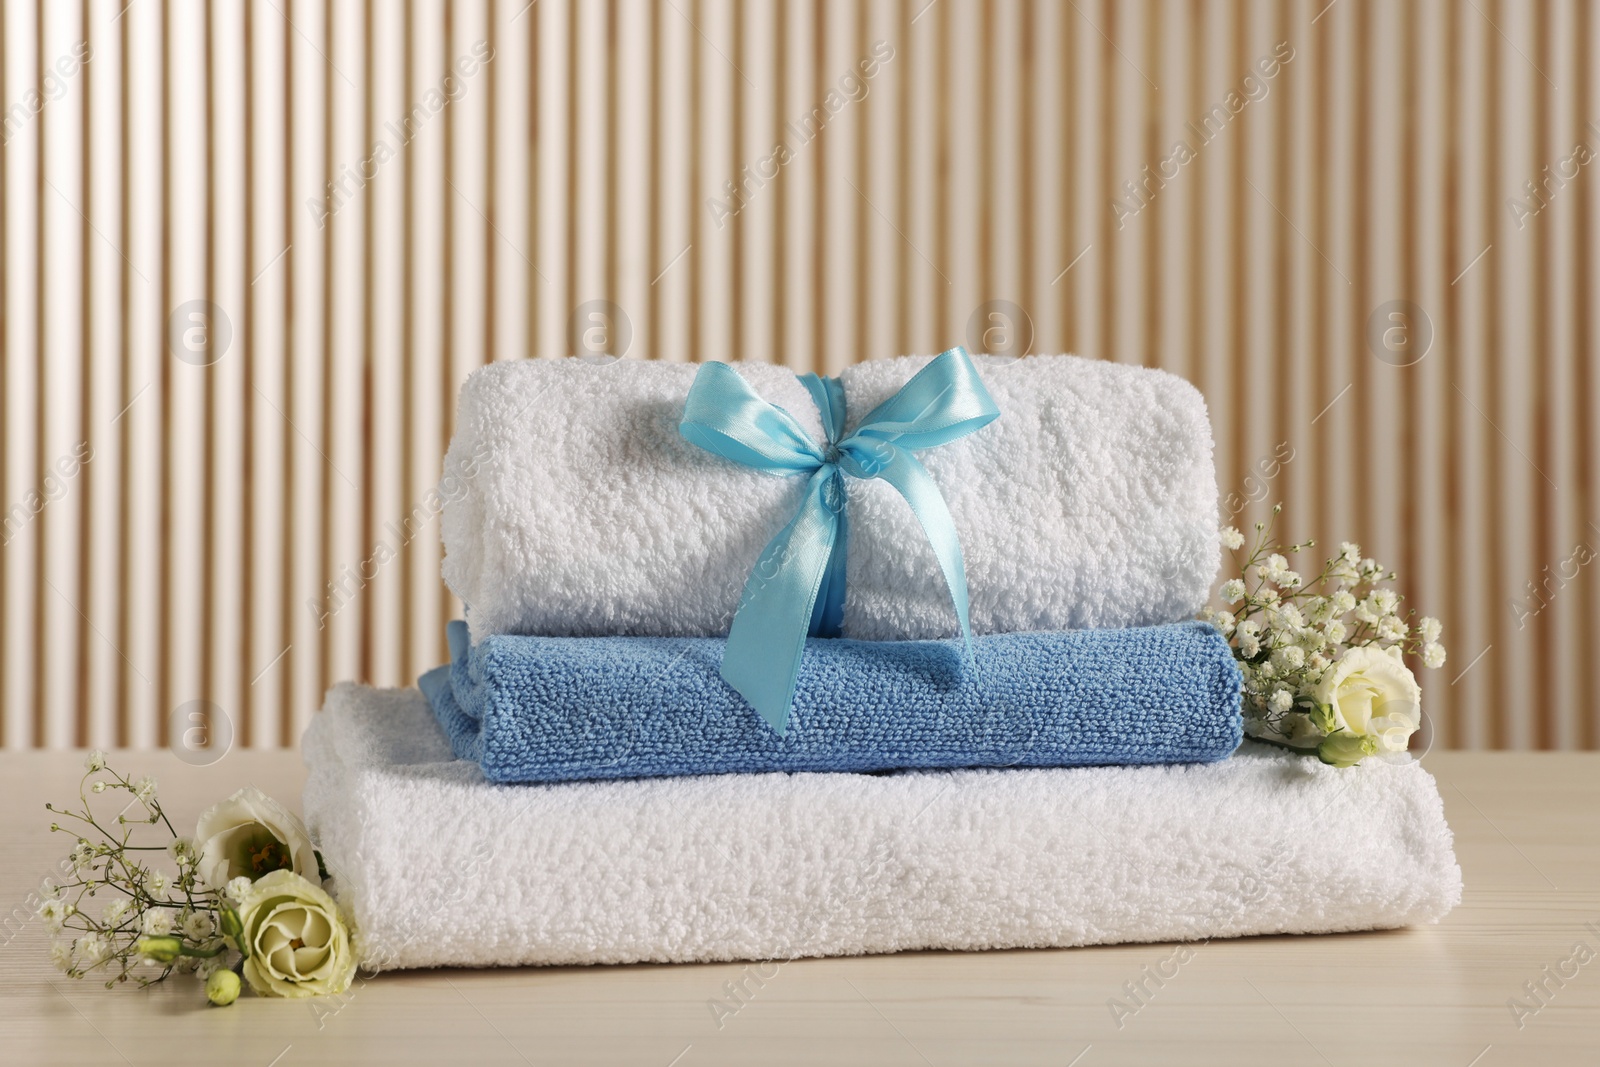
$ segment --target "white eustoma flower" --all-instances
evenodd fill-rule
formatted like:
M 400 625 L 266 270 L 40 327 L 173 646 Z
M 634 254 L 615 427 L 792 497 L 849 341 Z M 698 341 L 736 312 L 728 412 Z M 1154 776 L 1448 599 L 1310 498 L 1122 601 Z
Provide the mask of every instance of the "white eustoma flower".
M 1224 548 L 1231 550 L 1236 550 L 1243 546 L 1244 539 L 1243 534 L 1232 525 L 1222 527 L 1221 534 L 1221 542 Z
M 1242 579 L 1235 578 L 1225 582 L 1221 588 L 1221 597 L 1227 604 L 1236 604 L 1245 597 L 1245 585 Z
M 1348 650 L 1335 667 L 1328 671 L 1314 694 L 1318 703 L 1328 707 L 1336 727 L 1355 738 L 1374 738 L 1375 752 L 1404 752 L 1407 739 L 1420 725 L 1421 691 L 1413 675 L 1399 660 L 1383 651 L 1368 646 Z
M 1269 708 L 1276 713 L 1286 713 L 1293 705 L 1293 698 L 1291 692 L 1286 688 L 1278 687 L 1273 693 L 1269 701 Z
M 1424 666 L 1430 669 L 1437 669 L 1443 666 L 1446 661 L 1446 649 L 1438 643 L 1429 643 L 1424 646 L 1422 657 Z
M 313 844 L 302 822 L 278 802 L 253 787 L 246 787 L 205 812 L 198 821 L 196 835 L 200 843 L 198 873 L 205 884 L 219 890 L 235 877 L 245 876 L 255 880 L 274 870 L 289 869 L 309 878 L 319 878 Z
M 1438 619 L 1431 617 L 1423 617 L 1418 623 L 1418 633 L 1424 643 L 1428 644 L 1437 643 L 1442 633 L 1442 625 Z
M 1391 757 L 1398 756 L 1407 752 L 1409 745 L 1409 738 L 1419 727 L 1419 723 L 1406 716 L 1397 715 L 1375 717 L 1368 723 L 1368 736 L 1376 740 L 1379 755 Z
M 170 909 L 162 907 L 155 907 L 144 911 L 142 918 L 142 932 L 148 936 L 166 936 L 172 932 L 174 923 Z
M 242 941 L 249 947 L 242 974 L 259 995 L 291 997 L 318 996 L 342 993 L 349 987 L 356 966 L 350 935 L 333 899 L 318 886 L 290 870 L 280 868 L 255 881 L 239 908 L 243 926 Z

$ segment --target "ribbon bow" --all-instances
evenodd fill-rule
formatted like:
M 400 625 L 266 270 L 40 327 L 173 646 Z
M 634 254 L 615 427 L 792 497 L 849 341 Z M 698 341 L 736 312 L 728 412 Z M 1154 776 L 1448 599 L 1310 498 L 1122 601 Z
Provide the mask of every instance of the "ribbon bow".
M 968 650 L 971 642 L 966 578 L 958 534 L 939 488 L 911 451 L 947 444 L 987 425 L 1000 414 L 966 352 L 958 346 L 939 355 L 892 397 L 871 411 L 852 435 L 845 436 L 845 397 L 841 381 L 809 374 L 799 376 L 820 410 L 827 443 L 819 448 L 788 412 L 758 397 L 731 366 L 719 362 L 702 365 L 689 392 L 679 430 L 688 441 L 721 457 L 777 475 L 805 475 L 809 484 L 799 512 L 765 547 L 746 584 L 730 629 L 720 673 L 781 735 L 785 732 L 806 637 L 839 637 L 843 620 L 848 532 L 845 477 L 884 479 L 904 497 L 923 528 L 944 575 Z

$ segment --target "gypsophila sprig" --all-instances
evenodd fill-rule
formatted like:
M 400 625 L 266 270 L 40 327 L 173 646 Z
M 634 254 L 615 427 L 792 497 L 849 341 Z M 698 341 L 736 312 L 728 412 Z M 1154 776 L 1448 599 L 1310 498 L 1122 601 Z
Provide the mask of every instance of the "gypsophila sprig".
M 1239 576 L 1225 579 L 1218 592 L 1225 607 L 1201 613 L 1228 638 L 1242 674 L 1245 729 L 1252 737 L 1317 755 L 1325 762 L 1346 767 L 1369 757 L 1404 759 L 1409 736 L 1420 727 L 1421 690 L 1405 661 L 1408 656 L 1430 670 L 1443 666 L 1446 659 L 1439 620 L 1401 611 L 1403 597 L 1388 584 L 1397 576 L 1348 541 L 1309 580 L 1290 563 L 1293 557 L 1315 546 L 1315 540 L 1283 546 L 1273 536 L 1281 505 L 1275 505 L 1269 522 L 1257 522 L 1252 541 L 1232 526 L 1223 528 L 1221 542 L 1242 557 Z
M 51 938 L 50 960 L 71 978 L 103 977 L 107 988 L 132 980 L 141 987 L 163 981 L 176 971 L 197 975 L 213 1005 L 232 1004 L 253 952 L 246 931 L 262 928 L 284 899 L 312 898 L 321 924 L 330 929 L 314 976 L 296 954 L 299 941 L 256 938 L 257 952 L 266 952 L 247 974 L 258 996 L 307 996 L 343 992 L 354 969 L 346 920 L 321 887 L 321 861 L 298 818 L 257 790 L 246 788 L 202 814 L 195 838 L 178 834 L 161 805 L 157 782 L 147 774 L 132 780 L 113 769 L 98 749 L 86 758 L 77 811 L 44 805 L 61 819 L 49 828 L 76 839 L 60 866 L 65 880 L 46 879 L 40 888 L 39 916 Z M 251 891 L 253 884 L 270 875 L 283 892 L 269 899 Z M 113 821 L 100 814 L 112 804 L 121 805 Z
M 214 958 L 227 950 L 219 937 L 192 938 L 181 926 L 183 916 L 213 912 L 218 894 L 197 884 L 192 863 L 179 862 L 175 876 L 163 869 L 169 842 L 177 836 L 160 803 L 156 781 L 148 775 L 132 780 L 111 768 L 103 751 L 90 753 L 79 787 L 80 809 L 70 810 L 49 804 L 45 807 L 67 823 L 53 822 L 50 830 L 75 837 L 69 858 L 61 865 L 65 880 L 50 883 L 38 910 L 45 927 L 55 939 L 50 955 L 57 967 L 72 977 L 103 976 L 107 987 L 132 980 L 144 987 L 167 978 L 182 959 Z M 101 814 L 107 808 L 117 811 L 113 820 Z M 147 951 L 150 941 L 159 942 L 158 951 Z

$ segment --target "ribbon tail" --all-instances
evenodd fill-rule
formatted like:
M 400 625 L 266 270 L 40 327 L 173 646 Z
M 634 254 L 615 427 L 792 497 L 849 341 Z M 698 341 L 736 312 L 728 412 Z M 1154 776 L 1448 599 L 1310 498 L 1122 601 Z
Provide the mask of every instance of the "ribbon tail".
M 968 589 L 961 546 L 952 517 L 935 481 L 918 460 L 910 453 L 896 446 L 892 459 L 875 475 L 894 487 L 907 502 L 919 522 L 943 572 L 959 622 L 966 653 L 971 654 L 971 631 L 969 619 Z
M 841 636 L 845 602 L 849 522 L 845 503 L 846 483 L 843 475 L 835 471 L 832 485 L 824 489 L 823 504 L 836 513 L 836 535 L 813 610 L 809 630 L 810 637 L 837 638 Z
M 802 506 L 794 519 L 769 543 L 747 581 L 730 629 L 720 671 L 721 677 L 747 700 L 780 736 L 784 736 L 806 641 L 822 585 L 829 572 L 839 534 L 839 513 L 829 506 L 826 488 L 837 472 L 832 466 L 819 469 L 812 477 Z

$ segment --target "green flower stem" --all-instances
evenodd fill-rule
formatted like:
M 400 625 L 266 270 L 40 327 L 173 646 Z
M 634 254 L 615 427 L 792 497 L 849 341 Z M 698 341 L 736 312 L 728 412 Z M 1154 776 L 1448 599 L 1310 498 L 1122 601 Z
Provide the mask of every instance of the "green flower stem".
M 198 958 L 213 958 L 227 951 L 228 947 L 225 942 L 220 942 L 208 950 L 192 949 L 186 945 L 180 949 L 180 955 Z

